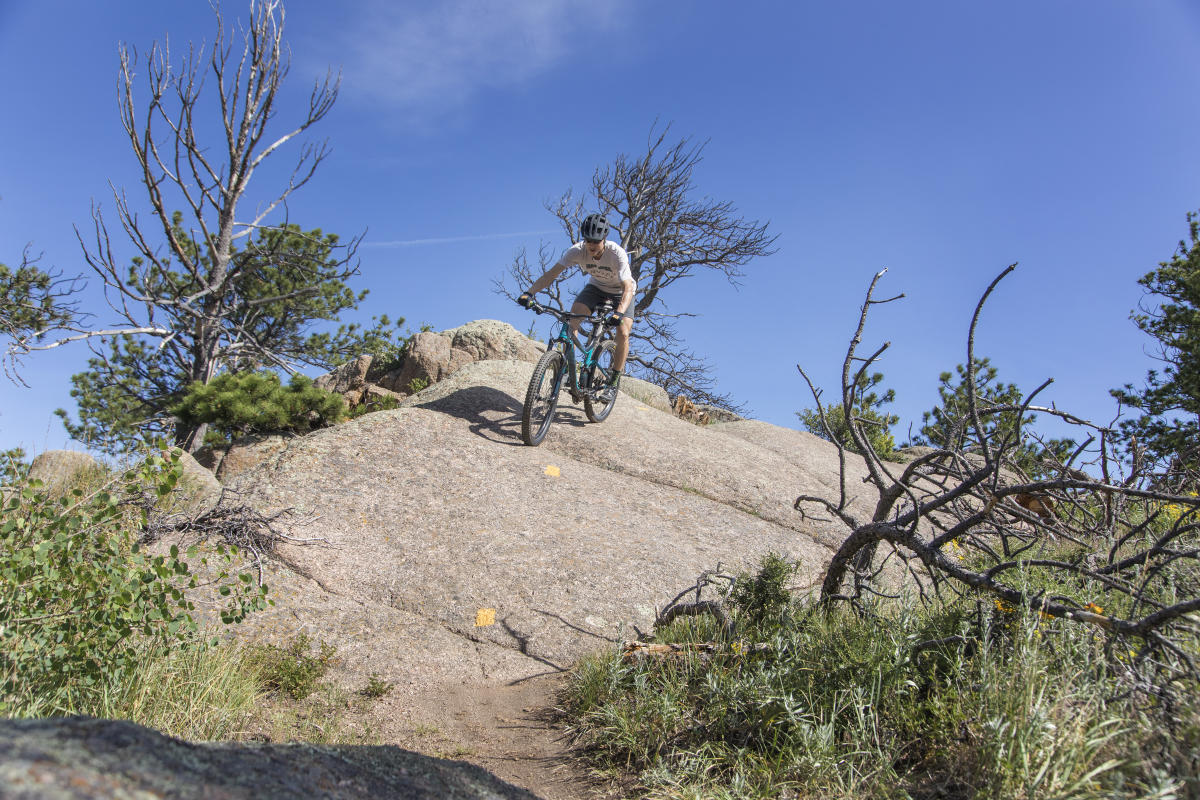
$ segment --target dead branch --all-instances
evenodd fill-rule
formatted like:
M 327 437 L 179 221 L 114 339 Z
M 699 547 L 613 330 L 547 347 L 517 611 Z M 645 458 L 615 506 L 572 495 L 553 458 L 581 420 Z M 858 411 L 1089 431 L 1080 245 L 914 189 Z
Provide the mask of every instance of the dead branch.
M 723 572 L 719 562 L 715 569 L 702 572 L 694 585 L 685 589 L 675 596 L 656 616 L 654 628 L 660 628 L 681 617 L 693 617 L 707 614 L 712 616 L 720 626 L 726 638 L 732 637 L 734 630 L 734 624 L 724 605 L 724 599 L 736 579 L 734 575 Z M 709 588 L 715 588 L 718 598 L 711 600 L 703 600 L 702 593 Z M 689 595 L 693 596 L 690 601 L 683 600 Z
M 232 547 L 249 554 L 256 568 L 259 585 L 263 583 L 263 559 L 273 554 L 278 544 L 287 543 L 299 545 L 328 544 L 326 539 L 319 537 L 297 537 L 284 532 L 279 523 L 292 520 L 296 517 L 295 509 L 287 508 L 266 515 L 237 500 L 238 493 L 223 487 L 219 500 L 213 507 L 198 514 L 182 512 L 165 513 L 157 512 L 154 499 L 147 497 L 145 502 L 150 508 L 146 525 L 139 540 L 143 545 L 169 537 L 185 547 L 215 542 Z M 290 527 L 312 521 L 307 518 L 291 523 Z
M 922 599 L 947 593 L 1089 626 L 1101 636 L 1140 640 L 1140 681 L 1161 690 L 1182 673 L 1200 679 L 1194 663 L 1200 595 L 1200 497 L 1164 490 L 1172 483 L 1137 460 L 1126 462 L 1113 449 L 1112 425 L 1100 426 L 1052 406 L 1032 404 L 1047 382 L 1015 404 L 989 404 L 976 395 L 974 337 L 986 300 L 1016 265 L 1010 265 L 991 282 L 974 310 L 968 332 L 967 408 L 959 431 L 945 448 L 924 453 L 897 471 L 879 459 L 860 425 L 849 425 L 855 445 L 860 448 L 878 498 L 870 520 L 858 520 L 845 511 L 845 453 L 840 444 L 842 493 L 838 503 L 808 494 L 796 498 L 796 508 L 817 503 L 846 526 L 847 535 L 826 569 L 820 594 L 824 603 L 846 601 L 856 605 L 881 594 L 882 562 L 896 555 Z M 1012 457 L 1018 446 L 1039 440 L 1021 422 L 1034 411 L 1049 414 L 1078 429 L 1082 442 L 1061 462 L 1046 448 L 1038 479 L 1028 477 Z M 871 283 L 842 368 L 842 402 L 848 420 L 857 378 L 886 346 L 865 360 L 856 356 L 880 272 Z M 1018 425 L 1004 433 L 991 422 L 1001 414 L 1017 415 Z M 918 646 L 925 649 L 954 642 L 939 640 Z M 875 556 L 881 544 L 890 550 L 882 561 Z M 801 369 L 820 409 L 819 394 Z M 1059 592 L 1033 587 L 1063 586 Z

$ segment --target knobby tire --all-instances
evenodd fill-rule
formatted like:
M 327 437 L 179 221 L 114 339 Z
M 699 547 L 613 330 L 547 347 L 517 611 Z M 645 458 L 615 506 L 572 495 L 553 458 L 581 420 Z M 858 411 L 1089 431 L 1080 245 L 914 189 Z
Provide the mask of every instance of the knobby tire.
M 544 438 L 553 419 L 562 385 L 565 362 L 563 355 L 556 350 L 549 350 L 538 360 L 531 377 L 524 402 L 522 417 L 522 439 L 528 446 L 538 446 Z

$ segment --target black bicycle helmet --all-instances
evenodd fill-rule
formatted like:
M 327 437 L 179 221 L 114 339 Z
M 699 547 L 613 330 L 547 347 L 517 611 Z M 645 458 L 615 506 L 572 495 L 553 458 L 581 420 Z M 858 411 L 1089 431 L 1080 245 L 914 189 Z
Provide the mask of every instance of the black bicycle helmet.
M 606 238 L 609 231 L 609 224 L 604 216 L 598 213 L 594 213 L 587 216 L 582 222 L 580 228 L 582 237 L 587 241 L 602 241 Z

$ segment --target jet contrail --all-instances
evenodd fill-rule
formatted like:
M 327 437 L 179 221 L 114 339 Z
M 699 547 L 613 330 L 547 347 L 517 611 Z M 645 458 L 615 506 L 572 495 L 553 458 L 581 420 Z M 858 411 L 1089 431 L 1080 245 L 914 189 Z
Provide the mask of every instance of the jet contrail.
M 364 242 L 362 246 L 371 247 L 403 247 L 455 243 L 468 241 L 491 240 L 496 239 L 549 234 L 554 231 L 541 231 L 516 232 L 448 237 L 375 242 Z

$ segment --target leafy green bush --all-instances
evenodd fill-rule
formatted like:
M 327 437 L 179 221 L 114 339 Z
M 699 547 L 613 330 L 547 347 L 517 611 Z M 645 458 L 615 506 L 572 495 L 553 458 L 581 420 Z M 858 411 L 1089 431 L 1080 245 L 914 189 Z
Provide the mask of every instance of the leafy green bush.
M 17 716 L 69 713 L 90 705 L 130 681 L 146 660 L 195 643 L 193 605 L 185 593 L 199 584 L 177 546 L 166 555 L 149 555 L 137 543 L 147 523 L 148 505 L 170 494 L 182 474 L 178 451 L 149 457 L 140 467 L 109 478 L 88 492 L 80 486 L 55 499 L 34 480 L 10 495 L 0 512 L 0 652 L 0 715 Z M 218 547 L 213 571 L 220 592 L 229 602 L 220 615 L 225 623 L 236 622 L 263 605 L 267 587 L 253 586 L 250 574 L 231 575 L 228 567 L 237 552 Z M 199 562 L 208 567 L 207 555 Z M 186 557 L 197 558 L 194 549 Z
M 324 642 L 318 643 L 318 651 L 315 655 L 310 652 L 313 644 L 307 634 L 299 633 L 284 647 L 268 644 L 255 645 L 251 648 L 250 663 L 256 671 L 263 686 L 269 689 L 283 693 L 297 700 L 306 699 L 315 689 L 320 679 L 324 676 L 336 653 L 336 648 Z
M 345 402 L 339 395 L 315 387 L 311 378 L 297 374 L 292 376 L 287 387 L 281 385 L 278 375 L 270 372 L 222 373 L 207 384 L 193 383 L 182 399 L 171 411 L 187 425 L 208 424 L 228 439 L 255 433 L 304 432 L 340 421 L 345 416 Z

